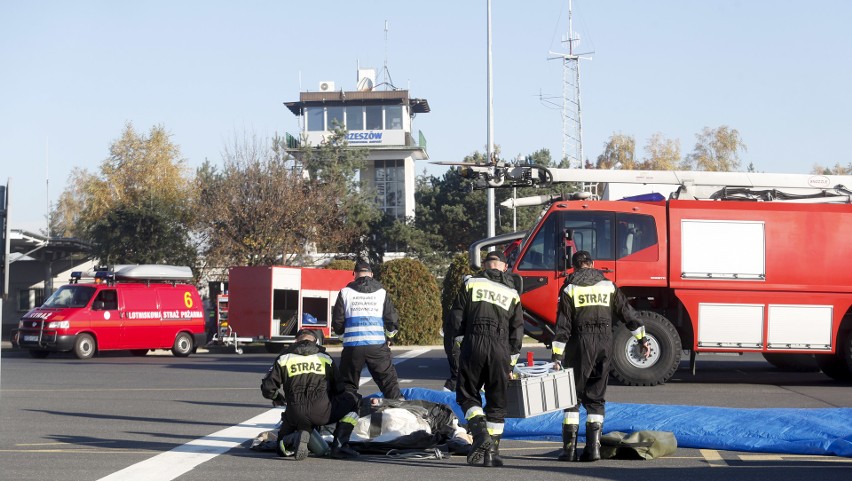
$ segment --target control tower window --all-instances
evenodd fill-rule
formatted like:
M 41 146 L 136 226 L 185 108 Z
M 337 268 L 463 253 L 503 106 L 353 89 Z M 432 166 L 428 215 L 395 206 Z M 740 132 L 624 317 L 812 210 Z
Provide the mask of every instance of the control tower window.
M 378 205 L 385 213 L 397 218 L 404 218 L 405 212 L 404 179 L 404 165 L 402 160 L 397 159 L 395 160 L 377 160 L 375 164 L 375 174 L 376 200 Z
M 402 130 L 402 106 L 396 105 L 398 106 L 385 106 L 385 118 L 386 122 L 385 127 L 386 130 Z
M 307 129 L 309 131 L 324 131 L 324 107 L 306 107 Z
M 346 116 L 346 126 L 349 131 L 358 130 L 364 130 L 363 106 L 348 106 L 345 108 Z
M 366 106 L 366 130 L 381 130 L 383 125 L 383 111 L 382 106 Z
M 344 127 L 344 108 L 336 106 L 335 107 L 329 106 L 326 110 L 327 121 L 326 130 L 330 131 L 336 128 L 340 128 Z

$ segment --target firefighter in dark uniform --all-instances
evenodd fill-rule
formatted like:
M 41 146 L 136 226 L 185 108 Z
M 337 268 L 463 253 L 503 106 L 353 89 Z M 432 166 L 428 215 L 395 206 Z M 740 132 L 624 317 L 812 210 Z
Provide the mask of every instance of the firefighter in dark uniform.
M 511 276 L 506 273 L 506 257 L 497 251 L 487 254 L 480 274 L 466 279 L 452 309 L 455 330 L 460 347 L 458 382 L 456 400 L 463 409 L 473 441 L 467 459 L 468 464 L 482 463 L 486 466 L 502 466 L 503 462 L 499 454 L 499 443 L 502 436 L 506 411 L 506 396 L 509 376 L 520 351 L 523 334 L 523 322 L 520 298 Z M 484 386 L 486 405 L 483 411 L 480 389 Z
M 344 390 L 332 359 L 318 343 L 316 334 L 311 329 L 302 329 L 297 333 L 295 342 L 280 354 L 262 381 L 261 388 L 263 397 L 273 400 L 273 406 L 286 406 L 278 436 L 277 451 L 280 457 L 295 454 L 295 460 L 303 460 L 307 456 L 310 433 L 315 427 L 337 422 L 331 454 L 335 458 L 347 458 L 359 456 L 348 444 L 351 434 L 358 420 L 358 406 L 361 398 L 356 394 Z
M 593 260 L 588 251 L 578 251 L 572 257 L 573 273 L 566 278 L 559 298 L 555 336 L 552 345 L 552 359 L 559 369 L 564 359 L 565 365 L 573 369 L 578 401 L 587 410 L 586 443 L 580 461 L 596 461 L 600 459 L 600 440 L 605 411 L 605 397 L 610 369 L 613 319 L 621 318 L 637 340 L 643 357 L 647 358 L 650 353 L 649 341 L 645 336 L 645 330 L 623 293 L 598 270 L 593 268 Z M 563 448 L 558 459 L 564 461 L 575 461 L 577 438 L 579 427 L 579 405 L 565 410 L 562 428 Z
M 361 371 L 365 364 L 384 397 L 390 399 L 401 399 L 402 395 L 399 386 L 398 379 L 387 340 L 395 336 L 398 330 L 398 314 L 387 292 L 379 282 L 373 278 L 372 270 L 369 264 L 363 261 L 357 261 L 354 273 L 356 278 L 340 291 L 333 310 L 332 327 L 335 333 L 342 338 L 343 349 L 341 355 L 340 370 L 345 389 L 356 394 L 358 390 Z

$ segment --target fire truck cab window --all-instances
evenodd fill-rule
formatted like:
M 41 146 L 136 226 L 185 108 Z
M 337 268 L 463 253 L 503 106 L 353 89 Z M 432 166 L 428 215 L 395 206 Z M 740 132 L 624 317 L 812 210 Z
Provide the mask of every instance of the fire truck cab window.
M 555 216 L 550 216 L 545 222 L 532 239 L 527 241 L 529 245 L 519 262 L 518 267 L 519 270 L 552 270 L 556 269 L 556 223 Z
M 616 235 L 618 259 L 629 257 L 629 260 L 653 261 L 658 259 L 658 249 L 648 249 L 658 244 L 655 221 L 652 216 L 636 214 L 621 214 L 617 214 L 617 231 Z
M 562 217 L 562 231 L 572 230 L 573 234 L 574 252 L 581 250 L 588 251 L 595 260 L 614 260 L 614 244 L 612 240 L 613 232 L 614 214 L 606 212 L 563 212 Z

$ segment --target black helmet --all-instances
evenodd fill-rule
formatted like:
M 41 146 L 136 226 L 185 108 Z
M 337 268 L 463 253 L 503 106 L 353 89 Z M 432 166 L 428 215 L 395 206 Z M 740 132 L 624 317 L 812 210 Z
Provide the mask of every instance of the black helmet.
M 314 342 L 318 342 L 318 336 L 315 329 L 301 328 L 303 329 L 298 330 L 295 336 L 296 339 L 298 339 L 304 335 L 308 335 L 314 338 Z
M 575 253 L 572 257 L 572 265 L 575 269 L 579 269 L 583 264 L 592 263 L 593 261 L 591 255 L 588 251 L 579 251 Z

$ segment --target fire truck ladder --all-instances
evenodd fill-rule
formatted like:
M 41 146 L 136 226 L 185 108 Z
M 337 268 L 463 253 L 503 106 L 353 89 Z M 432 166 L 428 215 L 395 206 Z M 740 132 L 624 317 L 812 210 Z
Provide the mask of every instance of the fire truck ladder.
M 532 165 L 511 165 L 503 163 L 479 164 L 466 163 L 457 169 L 460 176 L 473 180 L 475 188 L 519 187 L 546 187 L 554 184 L 571 183 L 596 183 L 657 185 L 680 186 L 671 198 L 678 199 L 781 201 L 808 203 L 852 203 L 852 175 L 825 175 L 731 172 L 683 171 L 600 170 L 596 169 L 561 169 Z M 512 206 L 535 205 L 532 200 L 515 199 Z M 535 196 L 541 204 L 555 200 L 552 196 Z

